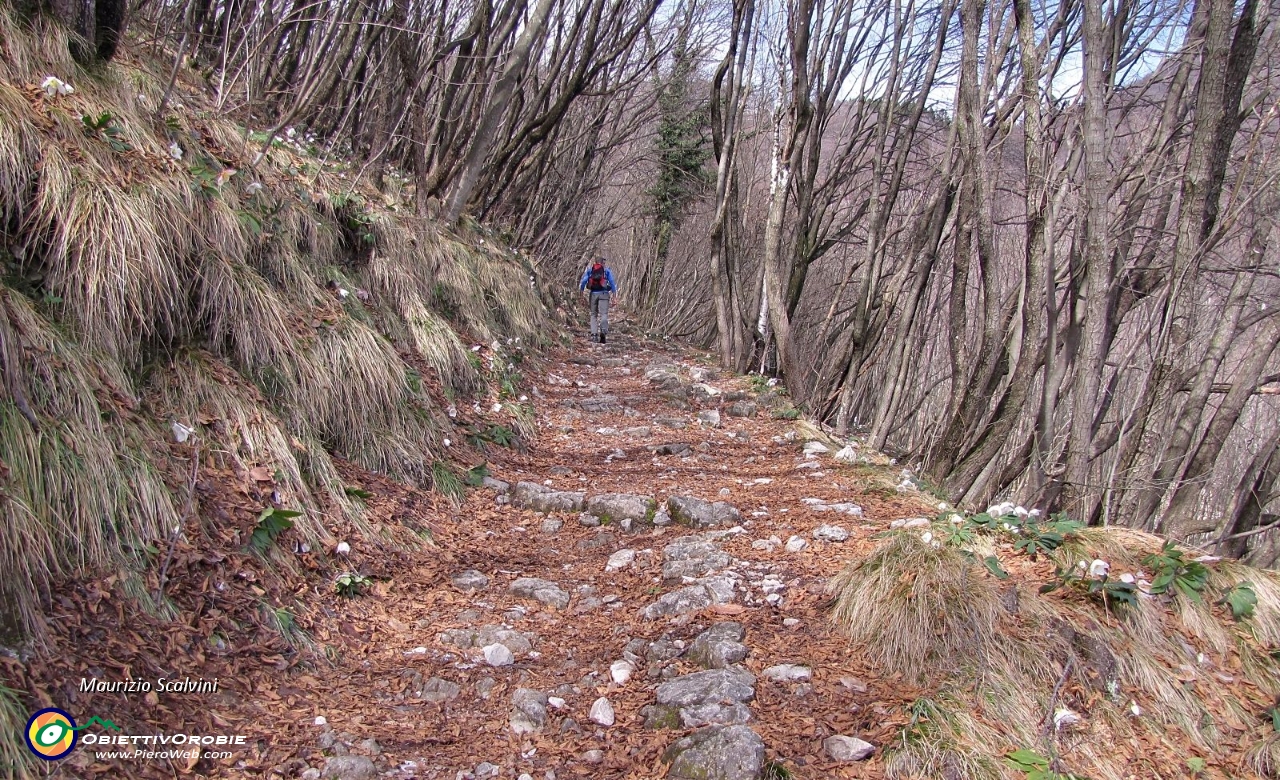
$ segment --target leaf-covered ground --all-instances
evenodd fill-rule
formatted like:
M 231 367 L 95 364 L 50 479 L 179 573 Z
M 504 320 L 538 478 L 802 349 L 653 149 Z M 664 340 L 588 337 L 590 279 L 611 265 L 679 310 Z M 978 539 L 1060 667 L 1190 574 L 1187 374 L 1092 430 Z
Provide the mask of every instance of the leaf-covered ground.
M 788 403 L 771 389 L 713 369 L 705 357 L 615 334 L 606 347 L 578 340 L 526 374 L 521 388 L 536 409 L 537 436 L 523 452 L 487 444 L 488 468 L 494 477 L 595 494 L 690 495 L 739 507 L 743 531 L 719 540 L 743 581 L 732 601 L 677 617 L 645 620 L 643 608 L 681 584 L 661 581 L 662 549 L 691 530 L 677 524 L 630 533 L 614 524 L 583 526 L 576 511 L 550 516 L 564 524 L 552 533 L 541 514 L 517 508 L 488 488 L 471 488 L 459 504 L 341 464 L 345 481 L 367 493 L 364 534 L 344 521 L 329 528 L 350 551 L 302 549 L 282 532 L 266 559 L 247 553 L 244 542 L 272 482 L 269 474 L 203 472 L 193 485 L 206 542 L 174 545 L 167 593 L 178 613 L 172 622 L 138 609 L 158 582 L 124 577 L 70 585 L 53 596 L 50 646 L 27 658 L 0 657 L 5 676 L 51 704 L 137 727 L 246 734 L 252 744 L 228 760 L 194 765 L 96 763 L 84 747 L 61 764 L 64 777 L 301 777 L 340 754 L 368 756 L 386 777 L 457 778 L 486 762 L 502 769 L 500 777 L 664 777 L 663 750 L 687 731 L 645 729 L 642 709 L 653 702 L 664 664 L 642 665 L 626 683 L 613 682 L 609 669 L 633 640 L 689 641 L 718 620 L 743 622 L 750 652 L 743 665 L 758 676 L 749 724 L 763 739 L 770 757 L 797 778 L 883 777 L 883 756 L 933 691 L 879 671 L 831 624 L 827 584 L 850 560 L 870 553 L 893 519 L 937 515 L 939 498 L 899 486 L 902 468 L 871 452 L 860 465 L 837 464 L 830 452 L 807 456 L 802 447 L 814 429 L 778 414 Z M 1212 776 L 1241 776 L 1240 755 L 1206 755 L 1170 736 L 1105 746 L 1126 758 L 1133 778 L 1186 777 L 1185 759 L 1202 755 Z M 81 677 L 117 678 L 217 677 L 217 694 L 81 694 Z M 525 633 L 532 646 L 509 666 L 490 667 L 479 651 L 441 641 L 488 625 Z M 515 736 L 508 725 L 517 688 L 532 688 L 564 699 L 539 733 Z M 546 578 L 571 595 L 562 610 L 512 593 L 508 586 L 519 577 Z M 840 764 L 827 757 L 822 740 L 834 734 L 854 735 L 878 747 L 869 760 Z M 1003 554 L 1014 581 L 1032 589 L 1054 573 L 1049 563 Z M 810 683 L 777 683 L 759 673 L 783 662 L 811 667 Z M 1060 699 L 1085 711 L 1097 694 L 1073 678 L 1064 684 Z M 361 595 L 344 598 L 332 587 L 333 576 L 350 571 L 368 579 Z M 613 727 L 592 723 L 588 710 L 604 696 L 617 712 Z M 851 533 L 843 543 L 817 540 L 812 531 L 825 524 L 840 525 Z M 467 569 L 485 574 L 487 586 L 464 592 L 452 579 Z M 785 584 L 780 603 L 768 604 L 758 582 L 770 575 Z M 808 499 L 857 503 L 862 516 L 820 510 Z M 636 550 L 633 564 L 606 572 L 612 553 Z M 757 405 L 756 417 L 730 416 L 732 398 Z M 698 411 L 718 409 L 719 426 L 699 422 Z M 666 676 L 695 670 L 685 659 L 675 659 Z M 1084 731 L 1061 745 L 1065 756 L 1089 736 Z M 682 455 L 654 453 L 667 444 L 688 444 Z M 784 548 L 793 535 L 808 542 L 800 552 Z M 990 745 L 994 755 L 1035 745 Z

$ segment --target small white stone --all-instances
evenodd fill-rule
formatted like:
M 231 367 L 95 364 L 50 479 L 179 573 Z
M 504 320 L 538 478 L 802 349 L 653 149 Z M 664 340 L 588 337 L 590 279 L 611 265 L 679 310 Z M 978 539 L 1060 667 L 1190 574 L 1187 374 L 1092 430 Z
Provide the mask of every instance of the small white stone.
M 797 625 L 801 622 L 799 618 L 789 617 L 783 620 L 782 622 L 785 627 L 793 627 Z
M 608 727 L 614 725 L 615 719 L 615 715 L 614 708 L 606 697 L 600 697 L 591 705 L 589 716 L 592 721 L 600 725 Z
M 560 697 L 550 696 L 547 700 L 548 705 L 556 709 L 563 709 L 566 705 L 566 700 Z
M 781 664 L 765 668 L 761 674 L 765 677 L 776 682 L 799 682 L 811 680 L 812 674 L 811 669 L 807 666 L 792 664 Z
M 341 555 L 348 555 L 351 549 L 349 544 L 344 541 L 337 543 L 335 550 L 335 553 Z
M 1067 707 L 1059 707 L 1054 714 L 1054 725 L 1056 730 L 1060 730 L 1064 728 L 1069 728 L 1080 723 L 1081 719 L 1079 715 Z
M 194 432 L 194 429 L 179 422 L 174 421 L 171 426 L 176 443 L 185 443 Z
M 620 685 L 625 684 L 631 677 L 635 670 L 634 666 L 631 662 L 624 660 L 619 660 L 611 664 L 610 671 L 611 676 L 614 682 Z
M 494 667 L 501 667 L 514 663 L 514 658 L 510 649 L 501 644 L 486 645 L 482 650 L 486 663 Z
M 788 540 L 786 544 L 786 551 L 794 553 L 804 550 L 808 545 L 808 541 L 801 537 L 793 535 Z
M 610 572 L 621 570 L 631 565 L 634 561 L 637 553 L 631 549 L 623 549 L 611 554 L 606 564 L 605 571 Z
M 327 719 L 323 716 L 316 716 L 314 720 L 314 725 L 318 726 L 322 726 L 327 725 Z
M 874 746 L 858 738 L 842 735 L 834 735 L 825 739 L 823 745 L 828 755 L 834 760 L 844 762 L 851 762 L 864 760 L 875 752 Z

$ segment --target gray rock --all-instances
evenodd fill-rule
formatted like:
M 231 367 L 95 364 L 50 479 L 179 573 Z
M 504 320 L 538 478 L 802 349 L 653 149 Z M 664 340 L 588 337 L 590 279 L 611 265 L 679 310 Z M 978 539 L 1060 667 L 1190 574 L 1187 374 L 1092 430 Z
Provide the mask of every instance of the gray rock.
M 705 383 L 699 382 L 690 386 L 687 394 L 701 401 L 709 401 L 717 398 L 723 394 L 719 389 Z
M 717 429 L 721 423 L 720 411 L 714 410 L 705 410 L 698 412 L 697 417 L 700 423 Z
M 751 719 L 751 711 L 744 703 L 725 704 L 711 703 L 688 706 L 679 710 L 680 725 L 685 728 L 696 728 L 702 726 L 715 724 L 726 725 L 747 724 Z
M 715 624 L 698 636 L 686 651 L 685 656 L 688 660 L 706 669 L 723 669 L 738 663 L 745 659 L 749 649 L 741 642 L 745 633 L 741 623 L 731 622 L 723 622 Z
M 789 552 L 799 552 L 803 550 L 808 546 L 808 541 L 800 537 L 793 534 L 788 540 L 784 548 Z
M 492 691 L 496 684 L 495 678 L 485 677 L 477 681 L 476 686 L 477 694 L 483 699 L 488 699 L 492 693 Z
M 729 603 L 734 600 L 737 580 L 731 576 L 724 575 L 700 578 L 695 582 L 706 587 L 712 596 L 714 603 L 720 604 Z
M 519 688 L 513 693 L 512 700 L 513 709 L 509 720 L 511 730 L 517 735 L 540 731 L 546 725 L 547 717 L 547 695 L 541 691 L 525 688 Z
M 509 492 L 511 488 L 510 483 L 496 478 L 485 476 L 482 481 L 482 486 L 488 489 L 504 494 Z
M 302 772 L 300 776 L 301 780 L 321 780 L 321 769 L 310 767 Z
M 652 497 L 628 494 L 602 494 L 590 497 L 586 503 L 586 513 L 598 517 L 602 521 L 620 523 L 624 520 L 630 520 L 634 523 L 646 523 L 650 522 L 656 510 L 656 502 Z
M 569 605 L 570 595 L 554 583 L 547 580 L 536 578 L 519 578 L 511 583 L 510 590 L 518 596 L 530 598 L 558 609 L 564 609 Z
M 665 427 L 676 429 L 681 429 L 685 428 L 687 424 L 685 419 L 680 417 L 657 417 L 655 420 L 656 423 Z
M 533 510 L 541 513 L 560 512 L 581 512 L 585 506 L 585 494 L 580 492 L 555 491 L 543 485 L 529 482 L 518 482 L 512 494 L 512 501 L 516 506 Z
M 592 413 L 597 413 L 613 411 L 618 411 L 621 407 L 617 397 L 612 395 L 600 395 L 594 397 L 572 400 L 567 404 L 585 412 Z
M 691 444 L 684 442 L 673 442 L 650 447 L 653 454 L 659 456 L 675 455 L 682 456 L 690 454 L 692 451 Z
M 321 776 L 325 780 L 374 780 L 378 775 L 378 771 L 372 760 L 367 757 L 346 755 L 332 757 L 327 760 Z
M 863 513 L 862 508 L 856 504 L 845 502 L 839 502 L 835 503 L 823 503 L 812 506 L 815 511 L 831 511 L 861 517 Z
M 482 762 L 473 769 L 473 774 L 476 780 L 487 780 L 499 777 L 501 773 L 501 767 L 489 762 Z
M 451 580 L 454 586 L 463 591 L 475 591 L 487 588 L 489 581 L 488 577 L 479 571 L 472 569 L 468 569 L 453 576 Z
M 663 549 L 663 578 L 667 580 L 679 580 L 684 577 L 697 577 L 729 566 L 732 561 L 731 556 L 717 547 L 713 542 L 697 536 L 686 536 L 675 540 Z
M 811 680 L 812 674 L 811 669 L 807 666 L 792 664 L 781 664 L 765 668 L 761 674 L 768 679 L 778 682 L 798 682 Z
M 686 383 L 679 375 L 674 366 L 659 366 L 650 368 L 645 374 L 645 379 L 660 390 L 673 393 L 683 392 Z
M 591 749 L 583 753 L 582 756 L 583 761 L 589 764 L 601 764 L 604 760 L 604 751 L 600 749 Z
M 338 741 L 338 737 L 337 733 L 330 729 L 322 733 L 317 740 L 317 744 L 321 750 L 331 750 Z
M 754 699 L 755 676 L 743 669 L 714 669 L 681 676 L 657 686 L 656 693 L 658 704 L 683 708 L 695 705 L 745 703 Z
M 382 754 L 382 748 L 375 738 L 367 738 L 359 743 L 361 748 L 372 755 L 377 756 Z
M 652 521 L 652 525 L 660 527 L 672 524 L 672 519 L 668 512 L 664 509 L 659 509 L 655 514 Z
M 548 535 L 557 533 L 563 526 L 564 521 L 558 518 L 547 517 L 542 523 L 541 528 L 541 532 Z
M 715 603 L 713 595 L 708 588 L 702 585 L 692 585 L 663 595 L 655 602 L 646 607 L 642 613 L 645 620 L 654 620 L 666 617 L 671 617 L 701 610 Z
M 605 571 L 610 572 L 620 570 L 628 567 L 634 562 L 636 555 L 635 550 L 629 549 L 623 549 L 617 551 L 610 556 L 606 564 Z
M 831 542 L 842 542 L 848 539 L 850 534 L 846 529 L 840 526 L 828 525 L 825 524 L 815 529 L 812 534 L 815 539 L 820 539 Z
M 503 644 L 517 657 L 528 654 L 532 649 L 531 635 L 496 625 L 488 625 L 477 629 L 463 628 L 446 630 L 438 635 L 439 641 L 463 649 L 481 648 L 495 644 Z
M 576 544 L 577 549 L 584 550 L 590 550 L 611 547 L 617 543 L 617 536 L 608 530 L 600 530 L 592 538 L 579 540 Z
M 758 411 L 757 405 L 751 401 L 743 400 L 739 400 L 727 406 L 726 413 L 730 416 L 748 418 L 755 417 Z
M 834 735 L 826 739 L 823 744 L 827 753 L 833 760 L 843 762 L 854 762 L 863 760 L 871 756 L 875 750 L 874 746 L 858 738 L 842 735 Z
M 668 510 L 675 522 L 693 527 L 709 527 L 721 525 L 735 525 L 742 522 L 742 516 L 738 509 L 732 505 L 724 502 L 709 502 L 689 496 L 671 496 L 668 500 Z
M 652 663 L 657 663 L 672 660 L 679 657 L 684 652 L 683 643 L 678 644 L 670 640 L 664 639 L 659 639 L 649 644 L 645 652 L 645 659 Z
M 640 710 L 640 714 L 644 717 L 644 726 L 648 729 L 683 729 L 680 713 L 680 709 L 676 707 L 656 705 L 647 705 Z
M 765 756 L 765 747 L 761 738 L 745 725 L 709 726 L 673 743 L 664 753 L 663 758 L 671 764 L 668 777 L 677 780 L 758 780 L 762 773 Z
M 432 677 L 424 682 L 418 692 L 420 698 L 433 703 L 440 703 L 453 700 L 461 694 L 461 687 L 452 681 L 437 677 Z

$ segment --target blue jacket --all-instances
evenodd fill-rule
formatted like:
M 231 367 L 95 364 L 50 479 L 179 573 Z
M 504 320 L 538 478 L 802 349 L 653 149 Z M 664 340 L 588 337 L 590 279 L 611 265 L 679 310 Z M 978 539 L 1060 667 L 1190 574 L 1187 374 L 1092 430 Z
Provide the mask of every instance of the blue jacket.
M 605 280 L 607 287 L 607 291 L 616 294 L 617 288 L 610 269 L 606 266 L 605 271 Z M 591 273 L 591 268 L 588 266 L 581 279 L 579 287 L 580 291 L 586 291 Z

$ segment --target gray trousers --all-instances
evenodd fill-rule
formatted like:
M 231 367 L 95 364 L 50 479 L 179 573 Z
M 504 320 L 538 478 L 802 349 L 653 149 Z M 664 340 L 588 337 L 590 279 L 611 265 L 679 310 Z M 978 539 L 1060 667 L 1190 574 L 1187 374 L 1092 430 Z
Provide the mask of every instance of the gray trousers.
M 611 292 L 607 291 L 592 291 L 589 298 L 590 318 L 590 332 L 593 336 L 601 333 L 608 334 L 608 314 Z

